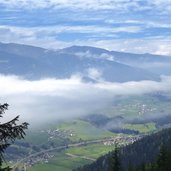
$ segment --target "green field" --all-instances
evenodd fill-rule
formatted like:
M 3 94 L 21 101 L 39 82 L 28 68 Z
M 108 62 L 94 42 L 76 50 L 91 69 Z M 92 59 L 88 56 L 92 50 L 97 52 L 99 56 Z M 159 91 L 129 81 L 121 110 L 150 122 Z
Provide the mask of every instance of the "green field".
M 120 98 L 118 98 L 113 106 L 105 111 L 103 111 L 103 115 L 105 113 L 107 116 L 112 117 L 118 115 L 116 116 L 131 117 L 137 117 L 145 115 L 154 114 L 154 116 L 156 112 L 159 113 L 166 114 L 170 113 L 171 109 L 171 101 L 167 100 L 161 100 L 160 98 L 156 98 L 156 96 L 148 95 L 142 95 L 140 96 L 131 96 L 119 99 Z M 149 110 L 147 111 L 143 114 L 139 114 L 142 108 L 142 105 L 145 105 Z M 170 99 L 170 95 L 169 94 L 165 95 L 165 93 L 163 96 L 169 99 Z M 152 109 L 154 110 L 151 110 Z
M 48 162 L 50 163 L 42 164 L 38 164 L 33 167 L 28 169 L 28 171 L 70 171 L 76 167 L 76 166 L 80 166 L 90 163 L 88 160 L 86 160 L 78 158 L 73 158 L 68 156 L 64 153 L 63 152 L 58 154 L 53 158 L 53 159 Z
M 86 140 L 100 139 L 104 138 L 111 137 L 115 136 L 115 134 L 107 130 L 98 128 L 94 126 L 88 122 L 80 120 L 76 120 L 69 122 L 65 122 L 61 124 L 57 127 L 58 129 L 67 131 L 71 131 L 73 135 L 68 137 L 70 139 L 74 142 L 76 141 L 83 140 L 83 141 Z
M 114 149 L 114 145 L 112 146 L 105 146 L 102 144 L 92 144 L 94 145 L 89 145 L 82 147 L 76 147 L 68 149 L 58 153 L 56 153 L 55 157 L 45 164 L 38 164 L 27 170 L 30 171 L 70 171 L 75 168 L 92 162 L 94 162 L 90 159 L 96 159 L 102 155 L 103 155 Z M 85 159 L 84 157 L 88 157 L 89 159 Z M 74 156 L 71 156 L 72 155 Z
M 157 127 L 156 129 L 155 123 L 148 123 L 146 124 L 126 124 L 125 123 L 124 128 L 131 130 L 138 131 L 141 133 L 149 133 L 155 131 L 156 131 Z
M 33 144 L 34 145 L 35 145 L 40 144 L 38 145 L 45 143 L 47 143 L 48 139 L 48 137 L 47 133 L 42 133 L 39 131 L 40 132 L 36 131 L 30 131 L 26 132 L 26 134 L 27 135 L 25 139 L 25 141 Z
M 86 121 L 80 120 L 73 120 L 71 121 L 58 123 L 56 127 L 51 126 L 50 130 L 57 130 L 63 135 L 59 135 L 62 137 L 54 136 L 54 138 L 49 141 L 49 136 L 47 132 L 42 130 L 29 132 L 25 141 L 32 143 L 34 145 L 41 146 L 41 148 L 44 143 L 46 145 L 51 143 L 52 142 L 56 142 L 55 145 L 59 146 L 64 144 L 65 143 L 61 141 L 63 140 L 67 140 L 69 144 L 82 141 L 93 140 L 108 138 L 117 136 L 116 135 L 116 134 L 104 129 L 95 127 L 90 123 Z M 77 147 L 71 148 L 58 152 L 54 152 L 55 156 L 49 160 L 48 159 L 48 163 L 39 163 L 30 168 L 29 167 L 29 171 L 45 171 L 43 170 L 49 171 L 47 170 L 56 171 L 67 171 L 77 167 L 82 166 L 91 162 L 92 162 L 91 158 L 95 160 L 97 158 L 100 156 L 105 154 L 112 150 L 113 150 L 114 146 L 105 146 L 102 144 L 93 144 L 91 145 L 86 145 L 81 147 Z M 87 157 L 91 159 L 86 159 L 83 157 Z M 43 150 L 42 147 L 41 150 Z M 72 137 L 71 135 L 72 132 Z
M 35 166 L 34 167 L 29 169 L 28 171 L 69 171 L 69 169 L 65 167 L 61 167 L 53 164 L 39 164 Z
M 114 145 L 108 146 L 106 146 L 102 144 L 91 144 L 93 145 L 88 145 L 83 147 L 79 147 L 71 148 L 65 151 L 68 153 L 69 153 L 79 156 L 85 156 L 96 159 L 97 158 L 100 156 L 105 154 L 114 149 Z

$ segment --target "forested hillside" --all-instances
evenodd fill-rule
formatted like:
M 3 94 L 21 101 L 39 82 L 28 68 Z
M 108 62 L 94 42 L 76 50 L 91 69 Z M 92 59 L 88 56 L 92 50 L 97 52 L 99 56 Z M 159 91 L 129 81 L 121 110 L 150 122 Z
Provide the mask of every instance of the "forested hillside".
M 120 152 L 118 156 L 120 160 L 120 163 L 122 167 L 122 170 L 126 171 L 127 170 L 133 170 L 133 168 L 140 168 L 137 170 L 149 170 L 144 168 L 148 166 L 153 164 L 155 168 L 158 163 L 158 162 L 161 158 L 161 156 L 162 150 L 168 153 L 166 154 L 162 154 L 162 155 L 166 156 L 170 156 L 170 154 L 169 150 L 163 150 L 162 147 L 165 147 L 165 149 L 170 149 L 171 147 L 171 128 L 166 128 L 168 129 L 161 130 L 160 132 L 149 135 L 134 143 L 130 145 L 120 148 Z M 113 152 L 101 157 L 95 162 L 91 164 L 75 170 L 76 171 L 107 171 L 111 170 L 111 167 L 113 164 L 116 151 L 113 151 Z M 156 168 L 149 169 L 153 169 L 156 171 Z M 157 170 L 162 170 L 158 168 Z M 167 160 L 166 163 L 168 162 L 169 163 Z

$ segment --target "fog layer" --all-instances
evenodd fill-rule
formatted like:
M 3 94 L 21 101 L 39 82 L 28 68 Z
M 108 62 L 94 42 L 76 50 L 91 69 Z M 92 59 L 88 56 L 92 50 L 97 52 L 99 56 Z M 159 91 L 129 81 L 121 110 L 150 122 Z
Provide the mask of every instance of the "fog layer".
M 11 118 L 19 114 L 21 119 L 22 120 L 30 122 L 43 122 L 47 121 L 72 118 L 85 115 L 97 113 L 100 111 L 111 107 L 112 103 L 118 95 L 138 95 L 146 93 L 150 93 L 158 91 L 170 91 L 171 83 L 171 77 L 167 77 L 163 76 L 160 82 L 150 81 L 129 82 L 121 83 L 113 83 L 104 81 L 96 83 L 86 83 L 82 81 L 81 77 L 77 76 L 73 76 L 68 79 L 63 79 L 49 78 L 33 81 L 28 80 L 21 78 L 17 76 L 10 76 L 0 75 L 0 100 L 1 104 L 6 102 L 10 104 L 10 109 L 8 113 L 8 118 Z

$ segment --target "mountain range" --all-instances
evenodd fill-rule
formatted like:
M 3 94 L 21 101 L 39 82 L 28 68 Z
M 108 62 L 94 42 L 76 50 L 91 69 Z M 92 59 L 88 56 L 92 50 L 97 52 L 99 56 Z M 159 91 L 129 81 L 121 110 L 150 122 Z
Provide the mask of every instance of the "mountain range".
M 26 45 L 11 43 L 6 44 L 4 43 L 0 43 L 0 74 L 13 74 L 21 76 L 31 80 L 45 78 L 50 77 L 54 77 L 58 79 L 62 79 L 69 78 L 74 75 L 79 75 L 84 81 L 99 82 L 97 81 L 119 82 L 136 81 L 147 80 L 151 80 L 160 81 L 160 75 L 171 75 L 170 63 L 171 65 L 171 57 L 147 54 L 136 54 L 126 53 L 120 52 L 110 51 L 103 49 L 93 47 L 83 46 L 74 46 L 62 49 L 52 50 Z

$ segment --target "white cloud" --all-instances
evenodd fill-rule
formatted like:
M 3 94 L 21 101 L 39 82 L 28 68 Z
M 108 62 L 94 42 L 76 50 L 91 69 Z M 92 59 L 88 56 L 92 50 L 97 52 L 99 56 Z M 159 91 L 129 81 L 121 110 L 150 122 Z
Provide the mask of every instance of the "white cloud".
M 48 120 L 63 119 L 81 116 L 94 113 L 98 113 L 102 110 L 111 107 L 113 101 L 117 95 L 138 95 L 146 93 L 150 93 L 158 91 L 170 91 L 171 83 L 171 77 L 163 77 L 161 82 L 149 81 L 118 83 L 101 82 L 99 83 L 86 83 L 82 82 L 81 78 L 75 76 L 69 79 L 60 80 L 53 78 L 46 79 L 33 81 L 22 79 L 16 76 L 8 76 L 0 75 L 0 91 L 1 97 L 0 99 L 1 103 L 7 102 L 11 105 L 9 113 L 14 115 L 7 116 L 12 118 L 15 114 L 21 114 L 21 119 L 31 122 L 43 122 Z
M 79 52 L 75 53 L 75 55 L 81 58 L 90 58 L 105 59 L 110 61 L 114 61 L 114 57 L 113 56 L 106 53 L 101 53 L 99 54 L 91 53 L 89 50 L 85 52 Z
M 54 49 L 61 48 L 69 46 L 76 44 L 81 45 L 84 43 L 84 45 L 90 45 L 93 40 L 95 41 L 92 37 L 92 40 L 91 40 L 87 38 L 87 40 L 83 41 L 78 37 L 79 38 L 74 40 L 68 41 L 63 41 L 59 40 L 56 38 L 60 33 L 65 35 L 65 33 L 85 33 L 97 35 L 107 36 L 108 34 L 112 34 L 112 35 L 116 34 L 120 32 L 128 32 L 132 33 L 135 32 L 139 32 L 142 30 L 138 27 L 134 27 L 130 26 L 126 27 L 110 27 L 90 26 L 61 26 L 33 27 L 28 27 L 30 28 L 25 27 L 5 26 L 0 25 L 0 41 L 3 42 L 8 43 L 12 42 L 31 45 L 44 47 L 47 48 Z
M 60 26 L 58 25 L 54 26 L 36 27 L 24 27 L 6 26 L 0 25 L 0 31 L 1 33 L 9 35 L 9 34 L 13 34 L 17 35 L 21 37 L 23 36 L 26 37 L 39 36 L 43 37 L 43 35 L 46 36 L 54 36 L 55 34 L 64 33 L 103 33 L 120 33 L 118 32 L 134 33 L 141 32 L 141 28 L 137 26 L 132 26 L 114 27 L 95 26 Z
M 95 38 L 88 38 L 84 41 L 80 38 L 74 40 L 68 41 L 62 41 L 55 38 L 55 35 L 58 35 L 60 33 L 91 33 L 100 35 L 101 34 L 117 34 L 117 32 L 127 31 L 128 32 L 140 31 L 139 27 L 127 27 L 113 28 L 109 28 L 93 26 L 69 26 L 39 27 L 35 27 L 31 28 L 6 26 L 0 26 L 0 41 L 8 43 L 11 42 L 39 46 L 50 49 L 57 49 L 67 47 L 73 45 L 85 45 L 98 47 L 103 48 L 110 50 L 138 53 L 150 53 L 164 55 L 171 55 L 171 37 L 167 36 L 168 37 L 153 37 L 138 39 L 134 38 L 128 39 L 111 39 L 107 40 L 103 39 L 100 40 Z
M 37 1 L 33 0 L 0 0 L 0 4 L 4 5 L 8 8 L 12 8 L 19 9 L 17 8 L 32 10 L 32 9 L 36 9 L 53 8 L 51 9 L 58 8 L 68 8 L 73 9 L 90 10 L 88 9 L 97 10 L 114 10 L 123 12 L 127 12 L 131 10 L 139 11 L 146 10 L 151 10 L 155 11 L 156 10 L 162 12 L 160 13 L 169 12 L 171 9 L 171 1 L 169 0 L 154 0 L 152 1 L 144 0 L 144 2 L 142 5 L 142 0 L 131 0 L 133 1 L 127 0 L 85 0 L 87 1 L 81 0 L 41 0 Z
M 170 7 L 171 5 L 171 0 L 154 0 L 151 2 L 150 3 L 155 5 L 161 8 L 161 7 L 165 6 L 163 7 Z
M 147 0 L 145 1 L 146 3 L 145 7 L 148 7 L 150 11 L 151 10 L 153 12 L 159 12 L 156 14 L 169 14 L 171 10 L 171 1 L 169 0 L 155 0 L 149 1 Z
M 171 46 L 171 37 L 167 36 L 169 37 L 153 37 L 138 39 L 124 39 L 106 40 L 101 40 L 97 41 L 93 40 L 89 40 L 87 43 L 91 44 L 91 46 L 99 47 L 110 50 L 126 52 L 136 53 L 145 54 L 143 53 L 148 53 L 162 55 L 166 55 L 171 56 L 171 50 L 170 52 Z
M 102 72 L 99 70 L 95 68 L 89 68 L 87 72 L 88 72 L 88 77 L 94 80 L 101 80 Z
M 171 44 L 164 43 L 164 44 L 159 45 L 158 49 L 156 50 L 155 54 L 164 55 L 168 56 L 171 55 Z
M 2 4 L 12 8 L 25 8 L 29 9 L 40 8 L 49 8 L 47 7 L 56 8 L 69 8 L 88 9 L 117 9 L 115 10 L 122 9 L 126 9 L 130 6 L 137 6 L 140 0 L 135 0 L 132 2 L 129 1 L 131 0 L 86 0 L 88 1 L 80 0 L 71 0 L 73 1 L 67 0 L 41 0 L 37 1 L 33 0 L 10 0 L 8 1 L 4 0 L 0 0 L 0 4 Z
M 30 28 L 24 27 L 4 26 L 0 25 L 0 41 L 5 42 L 12 42 L 30 44 L 37 46 L 42 46 L 45 44 L 46 47 L 51 48 L 53 43 L 57 47 L 56 45 L 59 45 L 59 47 L 63 47 L 58 44 L 70 45 L 70 43 L 68 42 L 64 42 L 60 41 L 55 38 L 58 34 L 63 33 L 61 34 L 70 33 L 85 33 L 97 35 L 98 33 L 98 36 L 102 35 L 115 34 L 121 32 L 128 32 L 132 33 L 135 32 L 139 32 L 142 30 L 138 27 L 131 27 L 133 26 L 127 27 L 120 27 L 116 28 L 112 27 L 89 26 L 61 26 L 33 27 Z

